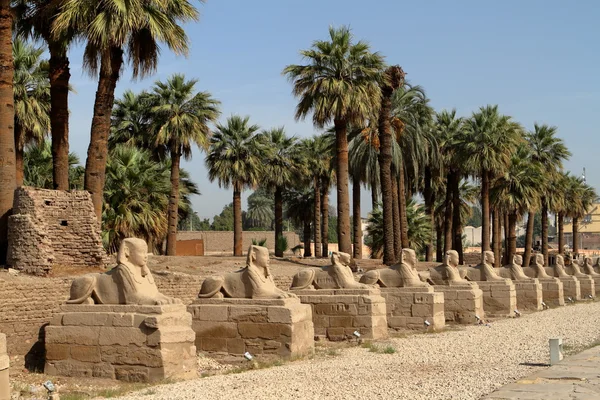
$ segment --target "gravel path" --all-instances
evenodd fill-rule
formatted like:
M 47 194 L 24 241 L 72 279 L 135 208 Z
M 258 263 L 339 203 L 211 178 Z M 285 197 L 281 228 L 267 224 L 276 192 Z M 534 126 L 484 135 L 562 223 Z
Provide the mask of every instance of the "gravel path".
M 564 345 L 571 349 L 581 349 L 600 339 L 600 302 L 584 303 L 526 315 L 516 319 L 499 320 L 487 326 L 469 326 L 465 329 L 435 334 L 412 335 L 406 338 L 390 339 L 380 345 L 392 345 L 397 351 L 393 354 L 376 353 L 360 347 L 344 349 L 336 356 L 321 355 L 311 360 L 293 362 L 282 366 L 236 374 L 220 375 L 173 384 L 157 386 L 129 395 L 125 399 L 271 399 L 477 399 L 503 385 L 532 373 L 540 368 L 530 364 L 548 363 L 548 338 L 562 336 Z

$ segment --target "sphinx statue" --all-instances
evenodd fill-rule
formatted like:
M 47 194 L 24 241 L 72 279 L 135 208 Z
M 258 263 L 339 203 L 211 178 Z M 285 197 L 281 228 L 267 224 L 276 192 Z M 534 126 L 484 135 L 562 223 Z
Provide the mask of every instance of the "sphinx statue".
M 558 254 L 556 256 L 556 263 L 553 267 L 549 267 L 554 269 L 554 274 L 555 276 L 560 278 L 572 276 L 567 273 L 565 266 L 564 258 L 562 255 Z M 572 266 L 575 267 L 577 263 L 573 262 L 572 261 Z M 577 270 L 581 275 L 581 273 L 577 268 Z
M 223 276 L 208 277 L 202 284 L 198 297 L 201 298 L 221 298 L 225 297 L 234 298 L 273 299 L 291 298 L 297 296 L 277 288 L 275 284 L 269 268 L 270 262 L 268 250 L 266 247 L 251 245 L 249 248 L 245 267 L 237 271 L 229 273 Z
M 481 264 L 474 267 L 466 267 L 460 268 L 461 274 L 466 280 L 471 281 L 504 281 L 506 278 L 501 277 L 495 270 L 493 266 L 495 261 L 495 257 L 493 251 L 485 251 L 482 253 Z
M 545 279 L 553 278 L 555 274 L 549 275 L 544 265 L 544 258 L 543 254 L 539 253 L 534 255 L 534 264 L 529 267 L 523 269 L 526 275 L 534 278 Z
M 498 274 L 502 277 L 511 279 L 515 281 L 531 281 L 536 278 L 528 277 L 525 273 L 522 266 L 523 260 L 522 255 L 514 255 L 513 258 L 512 263 L 501 268 L 499 270 Z
M 370 286 L 357 282 L 354 278 L 351 268 L 353 262 L 352 258 L 349 254 L 341 252 L 332 252 L 331 259 L 331 265 L 322 267 L 308 268 L 302 270 L 295 274 L 292 282 L 291 289 L 352 289 L 367 288 Z
M 365 284 L 372 285 L 377 284 L 382 287 L 429 287 L 429 283 L 422 282 L 415 268 L 417 260 L 416 254 L 414 250 L 409 248 L 402 249 L 400 263 L 394 265 L 389 268 L 379 269 L 368 271 L 361 277 L 360 282 Z
M 448 250 L 445 255 L 443 265 L 431 268 L 427 271 L 419 273 L 421 280 L 429 282 L 431 284 L 438 285 L 442 285 L 450 283 L 459 283 L 468 284 L 468 281 L 463 278 L 458 268 L 459 262 L 459 256 L 457 251 L 453 250 Z
M 66 303 L 71 304 L 124 304 L 147 305 L 181 304 L 180 300 L 163 295 L 159 292 L 152 275 L 147 265 L 148 246 L 144 240 L 136 238 L 127 238 L 122 241 L 117 256 L 118 265 L 106 273 L 85 275 L 77 278 L 73 281 L 70 291 L 70 298 Z
M 592 258 L 588 256 L 585 256 L 583 262 L 583 273 L 592 276 L 596 277 L 600 277 L 599 273 L 595 271 L 593 264 Z

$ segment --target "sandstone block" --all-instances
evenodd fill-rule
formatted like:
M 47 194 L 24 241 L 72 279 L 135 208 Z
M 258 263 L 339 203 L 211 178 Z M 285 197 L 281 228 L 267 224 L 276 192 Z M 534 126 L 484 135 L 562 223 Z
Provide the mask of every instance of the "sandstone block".
M 66 344 L 89 345 L 94 346 L 99 344 L 99 329 L 97 328 L 85 326 L 80 327 L 78 326 L 47 326 L 45 329 L 45 337 L 46 343 L 59 344 Z
M 197 337 L 225 338 L 234 338 L 238 337 L 238 327 L 237 323 L 233 322 L 204 321 L 193 321 L 192 327 Z
M 79 346 L 75 345 L 70 347 L 70 357 L 75 360 L 79 361 L 88 362 L 92 362 L 94 363 L 101 362 L 100 348 L 97 346 Z
M 118 345 L 124 346 L 131 345 L 142 346 L 146 344 L 147 336 L 143 331 L 137 328 L 119 327 L 100 327 L 99 343 L 101 346 Z
M 104 313 L 69 313 L 62 316 L 62 326 L 68 326 L 72 325 L 77 326 L 103 326 L 107 325 L 107 321 L 110 314 Z

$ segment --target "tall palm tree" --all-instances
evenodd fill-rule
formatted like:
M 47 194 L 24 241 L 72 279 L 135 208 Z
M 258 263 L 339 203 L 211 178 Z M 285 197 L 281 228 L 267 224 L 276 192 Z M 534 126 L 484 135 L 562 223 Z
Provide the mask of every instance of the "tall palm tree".
M 50 110 L 50 90 L 48 78 L 47 62 L 41 59 L 44 49 L 24 42 L 17 37 L 13 43 L 14 70 L 14 79 L 13 84 L 15 113 L 14 118 L 15 151 L 16 161 L 16 186 L 23 186 L 24 173 L 23 154 L 25 145 L 34 141 L 41 143 L 50 128 L 49 114 Z
M 353 37 L 348 27 L 343 26 L 339 28 L 329 27 L 329 41 L 315 41 L 311 49 L 301 51 L 301 55 L 309 62 L 305 65 L 289 65 L 282 71 L 294 84 L 293 94 L 300 98 L 296 111 L 296 119 L 302 119 L 312 113 L 314 126 L 321 128 L 333 121 L 336 134 L 337 176 L 338 242 L 340 251 L 351 254 L 351 247 L 348 178 L 348 140 L 347 135 L 348 125 L 361 126 L 366 118 L 377 108 L 379 100 L 379 89 L 378 84 L 384 65 L 383 57 L 379 54 L 371 52 L 368 44 L 361 41 L 353 43 Z
M 0 264 L 4 264 L 6 260 L 6 254 L 8 242 L 7 234 L 8 222 L 8 217 L 12 208 L 14 192 L 16 185 L 15 150 L 14 133 L 14 106 L 13 81 L 14 70 L 12 52 L 12 24 L 13 20 L 10 0 L 0 0 L 0 161 L 0 204 Z
M 157 81 L 154 86 L 149 96 L 149 102 L 152 106 L 150 110 L 156 135 L 155 143 L 156 147 L 164 147 L 170 155 L 171 165 L 171 194 L 169 199 L 168 216 L 167 255 L 176 255 L 176 241 L 178 221 L 179 187 L 179 174 L 181 157 L 187 160 L 191 159 L 193 144 L 204 150 L 208 149 L 209 144 L 210 130 L 208 124 L 216 121 L 220 113 L 219 108 L 220 102 L 214 99 L 209 92 L 195 92 L 196 79 L 186 80 L 183 74 L 174 74 L 165 82 Z
M 24 153 L 24 185 L 40 188 L 49 189 L 53 189 L 53 161 L 51 145 L 51 141 L 45 140 L 40 143 L 34 143 L 26 146 Z M 69 153 L 69 178 L 71 190 L 81 190 L 83 187 L 83 167 L 80 166 L 80 161 L 78 157 L 75 153 Z
M 382 215 L 384 223 L 383 230 L 383 263 L 387 265 L 393 264 L 399 256 L 395 251 L 394 242 L 394 204 L 392 178 L 392 156 L 393 142 L 391 121 L 392 105 L 392 98 L 394 91 L 403 85 L 405 74 L 401 67 L 396 65 L 387 68 L 381 81 L 381 104 L 378 121 L 379 160 L 380 179 L 382 199 Z
M 52 32 L 52 26 L 57 16 L 61 13 L 65 1 L 43 0 L 14 0 L 13 4 L 17 18 L 17 29 L 19 34 L 25 37 L 43 40 L 47 45 L 50 57 L 48 65 L 48 71 L 50 91 L 50 121 L 52 137 L 53 183 L 54 189 L 61 190 L 68 190 L 70 177 L 69 156 L 69 110 L 68 103 L 70 72 L 68 54 L 68 49 L 74 38 L 75 34 L 73 27 L 66 27 L 60 32 Z
M 148 93 L 144 91 L 138 94 L 126 89 L 121 98 L 115 100 L 111 120 L 111 131 L 108 140 L 109 150 L 112 150 L 116 145 L 121 144 L 128 146 L 149 149 L 155 148 L 155 139 L 152 134 L 151 127 L 152 118 L 150 110 L 149 97 Z
M 283 236 L 283 193 L 284 189 L 292 184 L 301 167 L 301 153 L 298 148 L 298 142 L 296 138 L 287 136 L 284 127 L 280 127 L 264 131 L 261 134 L 266 146 L 271 149 L 268 160 L 265 161 L 264 181 L 268 187 L 272 187 L 274 191 L 275 238 L 276 242 Z M 276 246 L 275 256 L 279 257 L 283 257 L 283 248 Z
M 570 175 L 567 178 L 566 202 L 569 206 L 566 215 L 572 218 L 573 252 L 575 256 L 579 254 L 579 249 L 580 245 L 579 238 L 579 225 L 580 219 L 584 217 L 589 211 L 597 197 L 595 190 L 584 182 L 583 178 Z
M 206 161 L 210 181 L 218 180 L 219 186 L 227 188 L 233 186 L 234 228 L 234 256 L 242 256 L 242 222 L 241 193 L 244 188 L 255 186 L 258 182 L 263 173 L 263 159 L 269 156 L 271 149 L 261 144 L 262 140 L 257 134 L 260 129 L 258 125 L 250 125 L 249 118 L 233 115 L 227 119 L 226 124 L 217 124 L 216 130 L 210 140 L 210 146 Z
M 490 189 L 492 180 L 506 169 L 510 161 L 511 156 L 520 137 L 520 126 L 509 117 L 499 113 L 497 105 L 491 106 L 480 107 L 478 112 L 473 113 L 472 117 L 465 121 L 465 132 L 457 140 L 458 151 L 462 156 L 463 165 L 474 176 L 478 177 L 481 182 L 482 229 L 482 251 L 490 251 Z M 499 253 L 495 256 L 499 260 Z
M 261 227 L 268 230 L 273 229 L 274 217 L 274 204 L 273 193 L 261 187 L 253 192 L 247 199 L 248 205 L 248 209 L 246 215 L 246 220 L 254 227 Z
M 86 162 L 85 189 L 91 193 L 97 218 L 101 218 L 105 171 L 108 153 L 108 140 L 111 124 L 111 113 L 114 101 L 114 93 L 125 59 L 130 61 L 134 77 L 148 75 L 156 69 L 159 53 L 159 43 L 163 43 L 176 54 L 186 54 L 188 49 L 188 38 L 179 23 L 198 19 L 198 10 L 187 0 L 144 1 L 138 0 L 123 3 L 115 0 L 107 0 L 99 3 L 94 0 L 65 0 L 61 10 L 53 24 L 53 31 L 57 36 L 73 28 L 86 42 L 84 54 L 84 64 L 92 74 L 99 73 L 98 84 L 91 127 L 91 135 Z
M 314 198 L 314 191 L 307 187 L 300 187 L 296 188 L 291 188 L 284 193 L 284 200 L 286 204 L 288 218 L 289 216 L 295 224 L 303 226 L 304 257 L 311 257 L 311 221 L 313 216 Z
M 532 159 L 540 164 L 546 178 L 547 189 L 550 189 L 549 185 L 555 178 L 563 166 L 563 161 L 568 160 L 571 154 L 564 143 L 562 139 L 557 137 L 557 128 L 553 126 L 543 125 L 538 125 L 537 122 L 534 126 L 534 130 L 528 133 L 527 138 L 530 144 L 532 151 Z M 546 264 L 548 261 L 548 221 L 549 201 L 548 196 L 544 195 L 541 199 L 542 227 L 542 251 Z

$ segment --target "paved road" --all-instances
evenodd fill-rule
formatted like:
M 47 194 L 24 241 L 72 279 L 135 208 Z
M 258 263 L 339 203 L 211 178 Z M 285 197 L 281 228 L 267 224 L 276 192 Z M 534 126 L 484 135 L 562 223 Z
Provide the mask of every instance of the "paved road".
M 482 399 L 493 400 L 539 399 L 550 400 L 562 400 L 566 399 L 587 400 L 600 400 L 600 345 L 564 359 L 559 363 L 547 369 L 538 372 L 530 376 L 503 387 L 489 395 Z

